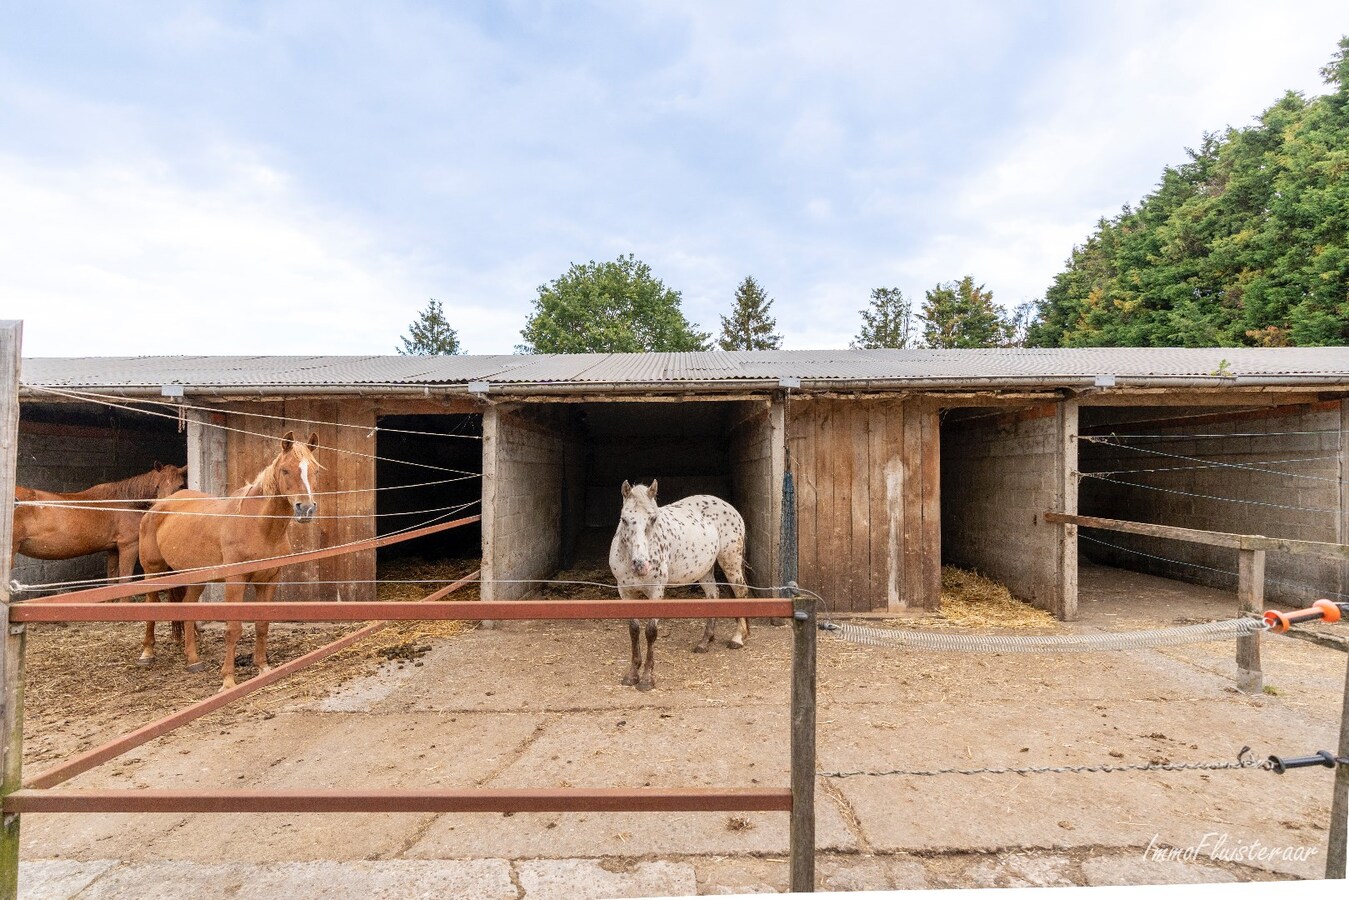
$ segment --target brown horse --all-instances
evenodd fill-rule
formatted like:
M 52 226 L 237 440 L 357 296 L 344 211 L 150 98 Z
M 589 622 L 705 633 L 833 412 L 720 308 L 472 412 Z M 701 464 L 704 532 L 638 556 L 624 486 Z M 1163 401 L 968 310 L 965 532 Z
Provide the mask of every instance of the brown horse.
M 36 559 L 61 560 L 106 551 L 108 579 L 128 579 L 133 573 L 137 559 L 140 521 L 152 501 L 168 496 L 184 487 L 188 468 L 157 463 L 152 470 L 123 480 L 99 484 L 78 492 L 61 493 L 15 486 L 15 501 L 48 505 L 16 505 L 13 521 L 13 552 Z
M 274 558 L 291 553 L 288 530 L 292 522 L 310 523 L 316 514 L 315 476 L 320 466 L 311 452 L 317 445 L 317 435 L 312 433 L 307 444 L 297 443 L 291 431 L 281 439 L 281 452 L 247 485 L 224 499 L 193 491 L 181 491 L 153 505 L 140 525 L 140 557 L 147 576 L 167 572 Z M 254 585 L 254 599 L 260 603 L 273 600 L 280 567 L 224 578 L 226 602 L 242 602 L 248 582 Z M 234 686 L 235 647 L 242 630 L 241 622 L 228 622 L 222 667 L 222 690 Z M 204 665 L 198 658 L 195 624 L 190 622 L 185 624 L 185 655 L 189 672 L 201 671 Z M 267 622 L 257 622 L 253 660 L 261 673 L 269 670 L 266 657 Z M 140 664 L 147 667 L 155 661 L 154 622 L 147 622 Z M 184 602 L 197 602 L 204 588 L 204 584 L 186 586 Z M 158 591 L 149 591 L 146 599 L 158 603 Z

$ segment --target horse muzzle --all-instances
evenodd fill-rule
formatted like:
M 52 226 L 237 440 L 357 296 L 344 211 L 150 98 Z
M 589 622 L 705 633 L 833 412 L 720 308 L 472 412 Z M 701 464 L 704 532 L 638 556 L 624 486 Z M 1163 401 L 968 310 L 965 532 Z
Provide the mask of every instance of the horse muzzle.
M 651 573 L 652 567 L 649 561 L 645 560 L 632 560 L 632 568 L 635 575 L 642 577 L 648 577 Z
M 301 523 L 307 523 L 313 520 L 317 511 L 317 502 L 296 502 L 294 505 L 294 520 Z

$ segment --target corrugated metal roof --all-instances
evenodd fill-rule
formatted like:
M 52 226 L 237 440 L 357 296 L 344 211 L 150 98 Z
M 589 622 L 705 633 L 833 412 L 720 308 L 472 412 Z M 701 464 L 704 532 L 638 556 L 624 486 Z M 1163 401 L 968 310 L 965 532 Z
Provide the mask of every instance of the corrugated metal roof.
M 1276 376 L 1349 379 L 1349 347 L 1320 348 L 1111 348 L 946 350 L 866 350 L 463 356 L 224 356 L 37 358 L 23 360 L 22 383 L 32 387 L 131 388 L 178 384 L 191 388 L 248 388 L 461 385 L 478 380 L 503 385 L 654 385 L 684 382 L 711 383 L 763 382 L 790 376 L 816 382 L 843 381 L 889 382 L 901 387 L 905 381 L 947 379 L 952 383 L 1023 379 L 1079 379 L 1104 374 L 1128 377 Z

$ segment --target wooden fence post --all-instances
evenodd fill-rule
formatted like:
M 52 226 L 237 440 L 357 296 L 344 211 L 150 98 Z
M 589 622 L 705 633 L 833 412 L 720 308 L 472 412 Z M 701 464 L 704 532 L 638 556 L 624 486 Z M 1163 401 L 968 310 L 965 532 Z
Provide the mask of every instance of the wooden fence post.
M 11 597 L 8 585 L 12 568 L 12 525 L 17 458 L 19 401 L 18 394 L 22 329 L 22 322 L 4 320 L 0 325 L 0 605 L 3 609 L 4 631 L 0 640 L 0 749 L 3 753 L 3 780 L 0 784 L 0 801 L 21 786 L 23 698 L 23 658 L 25 633 L 23 624 L 11 625 L 9 618 Z M 12 900 L 17 897 L 19 856 L 19 816 L 5 813 L 0 828 L 0 900 Z
M 790 585 L 794 595 L 791 713 L 791 774 L 792 806 L 789 837 L 790 891 L 795 892 L 813 892 L 815 884 L 815 825 L 814 792 L 816 773 L 816 600 L 795 594 L 795 582 Z
M 1346 870 L 1346 845 L 1349 840 L 1349 763 L 1341 762 L 1337 765 L 1334 783 L 1326 868 L 1324 876 L 1328 879 L 1345 879 L 1349 874 Z M 1349 759 L 1349 660 L 1347 660 L 1345 681 L 1337 756 L 1342 760 Z
M 1249 614 L 1262 615 L 1264 610 L 1265 550 L 1241 548 L 1239 553 L 1238 614 L 1242 616 Z M 1263 689 L 1263 679 L 1260 656 L 1260 633 L 1256 632 L 1236 639 L 1237 688 L 1248 693 L 1260 693 Z

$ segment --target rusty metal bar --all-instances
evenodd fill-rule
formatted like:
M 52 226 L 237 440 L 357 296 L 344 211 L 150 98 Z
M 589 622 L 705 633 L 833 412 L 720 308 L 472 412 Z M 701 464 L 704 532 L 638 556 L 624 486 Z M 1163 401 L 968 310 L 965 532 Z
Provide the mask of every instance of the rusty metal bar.
M 140 595 L 151 589 L 159 589 L 219 580 L 227 576 L 245 574 L 383 547 L 481 521 L 481 516 L 476 515 L 403 533 L 333 547 L 287 555 L 266 560 L 235 563 L 60 594 L 22 602 L 27 603 L 64 604 L 94 603 Z
M 4 802 L 4 813 L 183 813 L 204 812 L 229 813 L 300 812 L 323 813 L 392 812 L 648 812 L 792 811 L 792 790 L 785 788 L 720 789 L 710 788 L 639 788 L 469 789 L 406 791 L 285 790 L 281 791 L 182 790 L 106 790 L 49 791 L 24 788 L 9 795 Z
M 438 601 L 468 584 L 478 579 L 481 574 L 481 569 L 478 569 L 449 585 L 439 589 L 416 602 L 426 603 Z
M 790 599 L 690 599 L 686 600 L 594 600 L 584 601 L 550 600 L 442 602 L 371 602 L 201 603 L 84 604 L 31 601 L 11 607 L 11 621 L 18 622 L 276 621 L 319 622 L 386 620 L 390 621 L 563 620 L 581 619 L 791 617 L 793 610 Z

